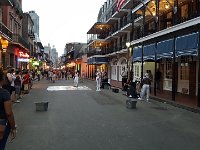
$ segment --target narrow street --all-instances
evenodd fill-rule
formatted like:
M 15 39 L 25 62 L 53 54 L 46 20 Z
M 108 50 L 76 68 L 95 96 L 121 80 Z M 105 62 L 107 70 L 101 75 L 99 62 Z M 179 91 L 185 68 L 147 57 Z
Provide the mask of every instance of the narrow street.
M 95 81 L 86 80 L 84 83 L 80 83 L 79 90 L 73 87 L 73 81 L 60 80 L 55 83 L 49 83 L 46 79 L 39 82 L 35 81 L 33 88 L 30 92 L 30 94 L 24 96 L 21 103 L 14 105 L 15 118 L 18 126 L 17 138 L 13 141 L 7 143 L 7 150 L 91 150 L 173 150 L 199 150 L 200 144 L 200 123 L 199 114 L 198 114 L 182 109 L 163 103 L 151 100 L 149 103 L 140 100 L 137 104 L 137 109 L 127 109 L 125 106 L 125 101 L 127 98 L 121 93 L 113 93 L 112 90 L 103 90 L 100 92 L 95 92 Z M 48 111 L 44 112 L 36 112 L 34 103 L 39 101 L 48 101 L 49 103 Z M 49 86 L 72 86 L 63 90 L 58 87 L 52 91 L 53 88 Z

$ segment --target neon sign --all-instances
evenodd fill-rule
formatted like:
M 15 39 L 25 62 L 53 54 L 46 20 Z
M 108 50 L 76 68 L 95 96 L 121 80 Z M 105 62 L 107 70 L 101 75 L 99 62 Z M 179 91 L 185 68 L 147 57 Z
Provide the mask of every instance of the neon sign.
M 22 58 L 29 58 L 30 57 L 28 53 L 20 52 L 19 53 L 19 57 Z

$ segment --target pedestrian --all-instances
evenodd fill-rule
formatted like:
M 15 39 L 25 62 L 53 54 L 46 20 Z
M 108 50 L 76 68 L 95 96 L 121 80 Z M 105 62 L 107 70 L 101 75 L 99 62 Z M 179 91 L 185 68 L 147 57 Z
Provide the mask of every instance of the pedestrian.
M 24 92 L 24 94 L 28 94 L 29 92 L 29 80 L 30 76 L 27 70 L 24 72 L 25 74 L 23 78 Z
M 79 74 L 78 71 L 76 71 L 74 77 L 74 87 L 78 87 L 79 78 Z
M 7 140 L 10 134 L 11 136 L 11 142 L 16 136 L 16 129 L 14 115 L 12 109 L 12 104 L 10 94 L 7 90 L 2 88 L 2 87 L 4 80 L 4 75 L 2 69 L 0 69 L 0 150 L 4 150 L 6 145 Z
M 20 103 L 20 100 L 18 100 L 22 98 L 20 96 L 21 92 L 21 87 L 22 83 L 21 78 L 19 74 L 19 71 L 16 71 L 16 79 L 14 81 L 15 89 L 16 101 L 14 102 Z
M 160 85 L 161 77 L 161 73 L 159 69 L 157 69 L 155 75 L 156 88 L 159 90 L 160 90 Z
M 56 77 L 56 72 L 53 72 L 52 80 L 54 84 L 55 83 Z
M 142 80 L 142 88 L 140 94 L 140 98 L 137 99 L 142 100 L 143 100 L 146 95 L 146 101 L 148 102 L 149 101 L 150 89 L 150 85 L 151 81 L 148 75 L 148 73 L 145 73 L 145 75 Z
M 148 76 L 150 80 L 150 94 L 152 90 L 151 91 L 152 87 L 151 87 L 153 80 L 153 73 L 152 75 L 151 70 L 149 70 L 147 71 L 148 75 Z
M 124 89 L 126 82 L 127 84 L 127 70 L 126 72 L 125 67 L 123 67 L 122 70 L 121 74 L 122 78 L 122 91 L 126 91 L 125 87 Z
M 96 78 L 96 89 L 97 87 L 96 91 L 102 91 L 100 90 L 101 82 L 101 73 L 99 69 L 97 69 Z

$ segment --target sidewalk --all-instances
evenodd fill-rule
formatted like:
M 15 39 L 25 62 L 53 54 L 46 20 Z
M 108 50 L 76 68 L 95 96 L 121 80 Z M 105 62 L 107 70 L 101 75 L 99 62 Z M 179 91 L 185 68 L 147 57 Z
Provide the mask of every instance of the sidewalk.
M 182 104 L 180 104 L 175 101 L 168 100 L 159 98 L 152 96 L 150 96 L 150 100 L 149 101 L 151 102 L 155 101 L 164 103 L 169 104 L 173 106 L 181 108 L 195 113 L 199 113 L 200 115 L 200 108 L 196 107 L 193 107 Z M 125 94 L 125 92 L 124 92 L 120 89 L 119 88 L 119 93 L 113 93 L 111 88 L 110 90 L 108 89 L 102 89 L 102 92 L 104 92 L 117 95 L 118 98 L 119 96 L 123 98 L 123 99 L 127 99 L 128 98 Z M 92 80 L 84 80 L 86 81 L 93 85 L 95 89 L 96 85 L 96 82 Z

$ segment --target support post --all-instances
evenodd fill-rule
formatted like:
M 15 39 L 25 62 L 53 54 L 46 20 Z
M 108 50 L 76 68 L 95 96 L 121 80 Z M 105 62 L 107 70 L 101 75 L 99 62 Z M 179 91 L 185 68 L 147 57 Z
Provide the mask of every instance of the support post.
M 197 106 L 200 107 L 200 45 L 199 43 L 198 46 L 198 93 L 197 98 L 198 96 L 197 102 Z M 198 42 L 200 43 L 199 41 L 200 41 L 200 23 L 198 26 L 199 32 L 198 30 L 199 34 L 199 40 Z
M 176 58 L 175 49 L 175 44 L 176 36 L 174 36 L 174 40 L 173 51 L 173 58 L 172 65 L 173 63 L 172 68 L 173 68 L 172 75 L 172 101 L 175 101 L 176 87 L 176 61 L 175 63 Z

